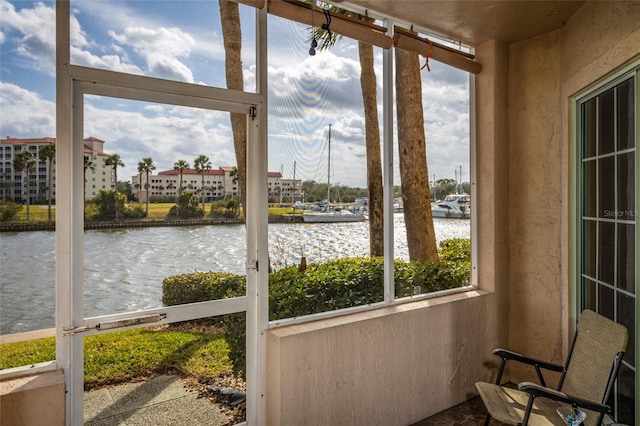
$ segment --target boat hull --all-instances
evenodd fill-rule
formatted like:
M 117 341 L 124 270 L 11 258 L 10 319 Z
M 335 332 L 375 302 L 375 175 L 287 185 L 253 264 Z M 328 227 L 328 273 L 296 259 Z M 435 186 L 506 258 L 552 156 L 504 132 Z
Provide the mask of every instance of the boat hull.
M 432 217 L 435 218 L 440 218 L 463 219 L 469 219 L 470 217 L 470 213 L 469 211 L 463 212 L 441 211 L 432 209 Z
M 330 223 L 353 222 L 359 222 L 367 220 L 364 215 L 351 213 L 351 212 L 339 212 L 333 213 L 320 212 L 316 213 L 303 213 L 302 216 L 305 223 Z

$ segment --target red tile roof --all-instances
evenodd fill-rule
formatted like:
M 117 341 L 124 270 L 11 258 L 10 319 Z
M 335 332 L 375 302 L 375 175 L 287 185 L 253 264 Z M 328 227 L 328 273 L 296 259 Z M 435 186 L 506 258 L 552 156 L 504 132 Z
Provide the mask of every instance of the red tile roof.
M 205 170 L 204 175 L 217 175 L 221 176 L 224 175 L 224 171 L 221 168 L 217 169 Z M 157 174 L 163 176 L 169 176 L 174 175 L 179 176 L 180 172 L 179 170 L 171 169 L 170 170 L 162 171 Z M 200 175 L 200 173 L 194 169 L 184 169 L 182 173 L 184 175 Z
M 6 137 L 5 139 L 0 139 L 0 144 L 20 145 L 35 144 L 40 143 L 44 144 L 49 143 L 54 143 L 56 142 L 55 138 L 48 137 L 38 138 L 29 138 L 23 139 Z
M 0 139 L 0 145 L 12 145 L 23 146 L 31 144 L 46 144 L 50 143 L 55 144 L 57 139 L 52 137 L 32 138 L 15 138 L 7 137 L 4 139 Z M 108 156 L 109 154 L 103 151 L 97 151 L 93 150 L 85 145 L 83 149 L 84 153 L 95 153 L 104 156 Z M 104 143 L 104 141 L 94 137 L 84 138 L 84 142 L 99 142 Z
M 205 171 L 204 175 L 224 175 L 224 173 L 232 171 L 235 167 L 226 166 L 222 166 L 216 169 Z M 169 170 L 161 171 L 156 175 L 163 176 L 179 176 L 180 171 L 175 169 L 171 169 Z M 183 175 L 200 175 L 200 173 L 194 169 L 183 169 Z M 268 177 L 273 178 L 281 178 L 282 174 L 279 172 L 268 172 Z

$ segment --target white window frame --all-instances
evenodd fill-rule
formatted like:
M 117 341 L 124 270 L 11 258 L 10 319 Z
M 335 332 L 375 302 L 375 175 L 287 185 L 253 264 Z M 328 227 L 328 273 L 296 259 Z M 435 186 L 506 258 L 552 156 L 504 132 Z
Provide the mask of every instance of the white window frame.
M 579 228 L 582 224 L 582 220 L 578 215 L 581 210 L 582 199 L 581 164 L 580 132 L 578 127 L 581 123 L 580 112 L 580 106 L 585 98 L 591 98 L 615 86 L 626 78 L 635 74 L 636 117 L 640 116 L 640 59 L 637 59 L 597 81 L 570 97 L 570 116 L 571 144 L 569 153 L 571 161 L 570 177 L 571 191 L 570 214 L 570 238 L 575 243 L 570 245 L 570 267 L 572 271 L 570 281 L 570 326 L 572 333 L 575 333 L 576 325 L 582 302 L 580 294 L 582 289 L 581 280 L 580 258 L 582 243 L 582 233 Z M 638 387 L 640 383 L 640 375 L 638 367 L 640 359 L 640 342 L 636 337 L 635 379 L 636 387 L 636 421 L 640 416 L 640 409 Z M 636 314 L 635 327 L 636 333 L 640 328 L 640 282 L 637 281 L 635 290 L 636 305 L 635 310 Z M 640 140 L 640 125 L 636 121 L 636 145 L 635 149 L 636 166 L 640 165 L 640 148 L 637 144 Z M 635 252 L 637 256 L 640 252 L 640 221 L 636 220 Z M 640 184 L 636 184 L 636 208 L 640 203 Z M 640 281 L 640 266 L 636 263 L 636 279 Z M 640 170 L 636 167 L 636 179 Z

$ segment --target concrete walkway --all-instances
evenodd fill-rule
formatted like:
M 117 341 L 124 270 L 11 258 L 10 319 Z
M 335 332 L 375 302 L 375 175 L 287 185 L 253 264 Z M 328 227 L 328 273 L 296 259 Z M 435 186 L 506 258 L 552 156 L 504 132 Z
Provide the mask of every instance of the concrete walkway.
M 145 382 L 133 383 L 107 387 L 96 390 L 85 392 L 84 399 L 84 410 L 85 426 L 139 426 L 198 425 L 221 426 L 228 424 L 228 419 L 206 398 L 199 398 L 197 393 L 184 387 L 182 379 L 176 376 L 164 375 Z

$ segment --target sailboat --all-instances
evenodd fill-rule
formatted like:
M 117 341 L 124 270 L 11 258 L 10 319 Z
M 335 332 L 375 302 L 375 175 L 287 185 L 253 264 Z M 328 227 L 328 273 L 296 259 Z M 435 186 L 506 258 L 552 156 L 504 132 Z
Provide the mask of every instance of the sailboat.
M 328 134 L 328 162 L 327 185 L 327 202 L 323 211 L 306 211 L 301 214 L 305 223 L 325 223 L 348 222 L 360 222 L 366 220 L 366 217 L 360 213 L 355 213 L 341 206 L 332 206 L 330 203 L 330 195 L 331 187 L 330 183 L 331 145 L 331 129 L 332 125 L 330 123 Z

